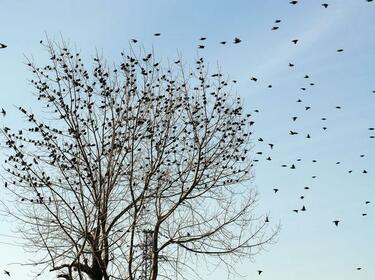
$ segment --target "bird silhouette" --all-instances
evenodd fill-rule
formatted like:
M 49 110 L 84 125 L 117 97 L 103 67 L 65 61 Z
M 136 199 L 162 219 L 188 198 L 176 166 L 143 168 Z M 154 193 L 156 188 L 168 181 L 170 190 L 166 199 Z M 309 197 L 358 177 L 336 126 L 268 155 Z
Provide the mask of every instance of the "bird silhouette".
M 8 46 L 2 43 L 0 43 L 0 49 L 6 48 Z
M 332 222 L 336 225 L 334 226 L 338 226 L 338 225 L 340 221 L 339 220 L 335 220 Z
M 298 39 L 294 39 L 290 42 L 294 42 L 292 43 L 297 44 L 299 40 Z
M 235 37 L 233 43 L 236 44 L 240 43 L 242 40 L 237 37 Z
M 6 116 L 6 112 L 2 107 L 1 112 L 1 114 L 5 117 Z
M 5 270 L 4 269 L 4 274 L 8 275 L 10 277 L 11 276 L 9 271 Z
M 321 5 L 325 8 L 328 8 L 329 4 L 325 3 L 324 3 Z

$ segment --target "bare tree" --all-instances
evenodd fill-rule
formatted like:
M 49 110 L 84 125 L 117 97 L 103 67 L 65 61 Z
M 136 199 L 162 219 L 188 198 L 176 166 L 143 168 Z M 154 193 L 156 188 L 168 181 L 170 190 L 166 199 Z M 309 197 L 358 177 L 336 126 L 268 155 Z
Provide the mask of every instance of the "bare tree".
M 209 75 L 202 57 L 198 59 L 191 73 L 178 60 L 165 69 L 155 59 L 153 55 L 140 50 L 137 56 L 132 49 L 128 55 L 122 54 L 122 64 L 110 68 L 99 55 L 93 58 L 94 66 L 90 71 L 85 68 L 79 53 L 70 51 L 67 44 L 48 41 L 45 45 L 50 57 L 47 67 L 38 67 L 31 59 L 28 64 L 34 76 L 31 82 L 36 90 L 35 95 L 45 109 L 39 114 L 20 107 L 28 125 L 22 130 L 2 129 L 8 152 L 4 167 L 6 171 L 6 187 L 11 192 L 7 212 L 15 218 L 25 241 L 25 249 L 38 254 L 35 264 L 56 272 L 59 278 L 100 280 L 105 279 L 170 279 L 185 278 L 189 269 L 194 272 L 193 264 L 206 260 L 225 266 L 231 271 L 233 262 L 243 257 L 252 257 L 274 238 L 278 228 L 267 229 L 268 219 L 255 214 L 257 194 L 250 185 L 252 177 L 250 114 L 244 115 L 240 98 L 231 94 L 231 83 L 219 73 Z

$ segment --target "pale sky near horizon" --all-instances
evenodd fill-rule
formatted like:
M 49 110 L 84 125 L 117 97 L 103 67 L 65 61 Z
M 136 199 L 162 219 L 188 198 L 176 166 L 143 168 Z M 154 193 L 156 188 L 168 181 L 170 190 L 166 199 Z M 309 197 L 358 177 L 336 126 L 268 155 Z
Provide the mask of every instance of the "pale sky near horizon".
M 147 50 L 153 48 L 157 56 L 165 62 L 174 60 L 180 53 L 186 63 L 192 65 L 198 54 L 204 56 L 214 70 L 218 64 L 223 72 L 239 82 L 233 88 L 243 100 L 247 111 L 258 109 L 259 113 L 254 113 L 254 156 L 260 160 L 255 169 L 256 178 L 252 184 L 260 193 L 258 212 L 269 213 L 272 223 L 280 223 L 282 227 L 277 243 L 270 246 L 252 261 L 246 260 L 238 266 L 239 273 L 246 276 L 242 279 L 283 280 L 375 280 L 375 139 L 370 138 L 375 132 L 367 129 L 375 126 L 375 76 L 375 3 L 364 0 L 300 0 L 297 5 L 290 5 L 289 0 L 187 1 L 168 0 L 148 1 L 107 1 L 91 0 L 41 1 L 14 0 L 0 2 L 0 42 L 9 46 L 0 50 L 0 106 L 8 111 L 7 119 L 0 119 L 0 126 L 23 127 L 22 119 L 14 107 L 21 105 L 31 108 L 38 108 L 28 81 L 31 77 L 25 65 L 25 56 L 33 57 L 36 62 L 45 60 L 46 54 L 39 43 L 46 35 L 59 41 L 61 35 L 88 58 L 98 51 L 111 62 L 119 61 L 120 51 L 129 49 L 129 40 L 136 37 Z M 2 218 L 0 222 L 0 279 L 7 279 L 1 269 L 9 270 L 15 280 L 31 279 L 31 268 L 13 264 L 24 261 L 27 257 L 19 247 L 13 245 L 17 240 L 8 236 L 12 226 Z M 202 267 L 202 279 L 226 279 L 221 271 L 209 273 Z M 200 37 L 207 37 L 205 49 L 197 51 Z M 292 209 L 299 209 L 304 205 L 308 211 L 295 214 Z M 234 36 L 242 39 L 239 45 L 232 44 Z M 295 136 L 289 136 L 289 130 L 300 132 Z M 342 221 L 338 227 L 331 222 L 336 219 Z M 330 5 L 326 10 L 321 5 L 324 1 Z M 250 81 L 251 76 L 258 77 L 258 82 Z M 39 279 L 54 279 L 52 274 Z M 276 145 L 273 150 L 269 150 L 268 143 Z M 225 46 L 218 43 L 222 40 L 229 41 Z M 299 116 L 296 122 L 291 121 L 292 116 Z M 279 30 L 271 31 L 272 26 L 279 26 Z M 295 46 L 292 39 L 300 39 Z M 295 163 L 295 171 L 288 167 Z M 275 24 L 275 19 L 281 19 L 281 23 Z M 160 31 L 161 37 L 152 36 Z M 261 136 L 265 142 L 256 141 Z M 277 186 L 279 193 L 272 193 Z M 260 156 L 255 155 L 259 151 L 264 153 Z M 264 271 L 261 275 L 257 275 L 258 270 Z M 296 67 L 287 67 L 292 62 Z M 265 160 L 270 155 L 273 161 Z M 372 202 L 365 206 L 366 199 Z

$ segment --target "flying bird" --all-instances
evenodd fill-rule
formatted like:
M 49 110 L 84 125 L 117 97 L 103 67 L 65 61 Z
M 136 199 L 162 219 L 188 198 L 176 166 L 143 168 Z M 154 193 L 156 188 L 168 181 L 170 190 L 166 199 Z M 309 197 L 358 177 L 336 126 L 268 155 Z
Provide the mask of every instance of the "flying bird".
M 6 112 L 2 107 L 1 114 L 5 117 L 6 116 Z
M 8 275 L 10 277 L 11 276 L 9 271 L 5 270 L 4 269 L 4 274 Z
M 0 43 L 0 49 L 6 48 L 7 46 L 7 45 Z
M 161 35 L 161 33 L 154 33 L 154 37 L 155 36 L 157 37 Z
M 336 225 L 334 226 L 338 226 L 338 225 L 340 221 L 339 220 L 335 220 L 332 222 Z
M 329 4 L 325 3 L 324 3 L 321 5 L 325 8 L 328 8 Z
M 235 36 L 233 43 L 236 44 L 240 43 L 242 40 L 240 38 L 236 37 Z
M 299 2 L 297 1 L 290 1 L 289 3 L 293 5 L 295 5 Z

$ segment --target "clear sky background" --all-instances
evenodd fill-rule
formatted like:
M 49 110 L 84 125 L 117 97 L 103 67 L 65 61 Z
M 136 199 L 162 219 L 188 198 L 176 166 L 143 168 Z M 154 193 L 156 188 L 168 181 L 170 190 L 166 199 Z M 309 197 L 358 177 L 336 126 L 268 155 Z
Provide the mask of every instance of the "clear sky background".
M 234 89 L 243 99 L 247 111 L 258 109 L 259 113 L 254 113 L 254 152 L 263 152 L 255 169 L 256 178 L 253 184 L 260 192 L 259 211 L 270 213 L 271 222 L 283 225 L 277 242 L 252 261 L 246 260 L 237 266 L 244 279 L 283 280 L 375 280 L 375 139 L 370 138 L 375 132 L 367 129 L 375 126 L 375 68 L 375 2 L 370 3 L 365 0 L 324 0 L 330 5 L 326 10 L 318 0 L 300 0 L 297 5 L 290 5 L 288 0 L 267 0 L 205 1 L 201 0 L 115 1 L 80 0 L 52 1 L 9 0 L 0 2 L 0 41 L 9 47 L 0 51 L 0 106 L 7 110 L 8 114 L 2 125 L 22 127 L 21 117 L 14 108 L 19 105 L 31 108 L 38 108 L 28 81 L 31 77 L 25 66 L 25 55 L 41 62 L 47 58 L 39 42 L 47 34 L 52 39 L 63 37 L 89 57 L 99 51 L 110 61 L 119 61 L 121 50 L 128 50 L 130 38 L 136 38 L 148 49 L 154 48 L 156 55 L 165 62 L 174 60 L 180 52 L 186 62 L 192 64 L 197 54 L 205 56 L 214 71 L 218 63 L 223 71 L 238 82 Z M 13 245 L 18 241 L 8 236 L 12 226 L 3 219 L 0 224 L 0 268 L 12 272 L 12 279 L 20 280 L 31 279 L 32 268 L 13 264 L 24 261 L 28 258 L 18 246 Z M 202 279 L 226 279 L 219 270 L 210 274 L 202 268 Z M 198 39 L 206 36 L 205 49 L 197 51 Z M 242 38 L 241 44 L 235 45 L 231 43 L 234 37 Z M 308 211 L 296 214 L 292 209 L 300 209 L 304 205 Z M 282 164 L 295 164 L 296 169 L 282 168 Z M 297 136 L 288 135 L 290 130 L 299 131 Z M 341 220 L 339 227 L 335 227 L 332 220 Z M 251 76 L 258 77 L 258 82 L 249 81 Z M 218 43 L 224 40 L 231 42 L 224 46 Z M 276 145 L 273 150 L 269 150 L 268 143 Z M 299 42 L 296 46 L 290 41 L 297 38 Z M 0 270 L 0 279 L 8 278 Z M 281 24 L 273 24 L 276 19 L 282 19 Z M 273 25 L 279 26 L 279 30 L 271 31 Z M 163 33 L 159 38 L 152 35 L 157 32 Z M 292 116 L 298 116 L 296 123 L 291 120 Z M 280 189 L 277 194 L 272 193 L 275 187 Z M 39 279 L 54 279 L 51 275 Z M 264 270 L 261 275 L 257 276 L 257 270 Z M 289 62 L 296 65 L 292 68 L 288 67 Z M 265 142 L 256 141 L 261 136 Z M 340 53 L 335 51 L 341 48 L 345 50 Z M 311 79 L 303 79 L 307 73 Z M 273 161 L 265 160 L 270 155 Z M 366 199 L 372 202 L 365 206 Z M 305 106 L 312 107 L 307 112 Z

